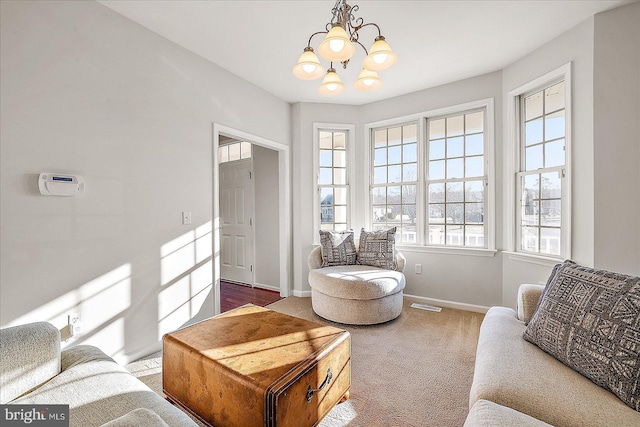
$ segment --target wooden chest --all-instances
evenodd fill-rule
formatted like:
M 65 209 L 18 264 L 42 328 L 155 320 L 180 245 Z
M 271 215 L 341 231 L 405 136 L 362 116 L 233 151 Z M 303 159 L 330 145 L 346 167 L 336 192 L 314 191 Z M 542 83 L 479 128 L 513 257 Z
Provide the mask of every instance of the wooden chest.
M 350 336 L 348 332 L 332 327 L 286 315 L 257 306 L 248 305 L 163 336 L 163 390 L 169 399 L 184 407 L 206 423 L 217 427 L 288 426 L 294 427 L 315 426 L 339 401 L 347 399 L 350 386 Z

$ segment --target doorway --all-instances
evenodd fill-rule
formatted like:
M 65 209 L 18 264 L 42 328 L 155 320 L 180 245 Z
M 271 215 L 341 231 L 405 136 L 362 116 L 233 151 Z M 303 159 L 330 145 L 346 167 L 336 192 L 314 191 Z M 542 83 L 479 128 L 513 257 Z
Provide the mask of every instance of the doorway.
M 216 314 L 220 313 L 220 278 L 275 290 L 283 297 L 289 296 L 290 280 L 290 238 L 289 155 L 288 146 L 218 124 L 214 123 L 213 148 L 213 239 L 214 255 L 213 266 L 214 288 L 214 310 Z M 220 147 L 238 141 L 250 145 L 257 156 L 246 160 L 234 157 L 235 161 L 220 163 L 221 158 L 229 153 Z M 260 180 L 253 171 L 264 173 L 264 164 L 270 165 L 266 174 L 270 178 Z M 267 286 L 260 283 L 267 269 L 271 275 Z M 275 214 L 259 205 L 276 206 Z M 260 226 L 272 233 L 266 238 Z M 259 161 L 257 157 L 269 159 Z

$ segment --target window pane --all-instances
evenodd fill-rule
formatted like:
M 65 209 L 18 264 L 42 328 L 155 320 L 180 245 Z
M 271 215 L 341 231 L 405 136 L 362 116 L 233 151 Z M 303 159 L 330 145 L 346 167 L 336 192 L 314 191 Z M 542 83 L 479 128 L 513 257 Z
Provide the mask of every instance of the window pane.
M 341 185 L 347 184 L 346 183 L 346 169 L 342 168 L 335 168 L 333 169 L 334 173 L 334 184 Z
M 447 160 L 447 170 L 446 175 L 447 179 L 460 178 L 464 177 L 464 159 L 460 158 L 456 159 Z
M 461 225 L 446 225 L 446 244 L 454 246 L 462 246 L 464 243 L 464 227 Z
M 379 147 L 386 146 L 387 142 L 387 133 L 386 129 L 382 129 L 384 130 L 378 130 L 374 132 L 374 135 L 375 147 Z
M 484 181 L 465 181 L 465 202 L 480 202 L 484 201 Z
M 218 150 L 218 157 L 219 163 L 223 163 L 229 161 L 228 146 L 224 145 L 226 146 L 220 146 Z
M 466 156 L 475 155 L 482 155 L 484 151 L 483 146 L 483 134 L 475 134 L 477 135 L 466 136 L 465 141 L 466 139 Z
M 484 164 L 482 156 L 476 156 L 472 157 L 466 157 L 466 164 L 465 177 L 476 177 L 484 175 L 484 167 L 483 169 Z
M 333 156 L 334 164 L 335 167 L 346 167 L 346 151 L 339 150 L 333 152 Z
M 530 120 L 534 118 L 542 116 L 543 112 L 543 92 L 541 91 L 525 98 L 525 120 Z
M 429 184 L 429 203 L 443 203 L 445 200 L 444 194 L 445 184 L 443 183 L 438 183 L 434 184 Z
M 484 241 L 484 226 L 478 225 L 465 226 L 465 245 L 473 247 L 481 247 L 485 246 Z
M 429 225 L 429 235 L 428 240 L 429 244 L 440 245 L 445 245 L 444 232 L 444 225 Z
M 470 224 L 482 224 L 484 221 L 484 203 L 466 203 L 465 206 L 465 223 Z
M 321 206 L 321 222 L 324 223 L 333 222 L 333 206 L 329 205 L 325 206 Z
M 334 132 L 334 136 L 333 147 L 335 149 L 345 149 L 346 147 L 346 134 L 343 132 Z
M 414 203 L 410 205 L 403 205 L 402 210 L 402 222 L 405 230 L 414 230 L 415 232 L 415 227 L 406 227 L 407 224 L 415 224 L 416 212 L 416 207 Z
M 455 182 L 451 183 L 446 183 L 446 203 L 456 202 L 460 202 L 464 201 L 463 184 L 462 182 Z
M 561 111 L 545 116 L 545 140 L 550 140 L 563 137 L 565 136 L 565 124 L 564 111 Z
M 560 251 L 561 247 L 560 242 L 561 233 L 560 229 L 556 228 L 540 228 L 540 252 L 542 253 L 554 255 L 560 255 Z
M 483 131 L 483 112 L 478 112 L 465 115 L 466 124 L 466 128 L 465 130 L 467 134 L 474 133 L 478 133 Z
M 433 180 L 444 179 L 445 177 L 445 161 L 442 160 L 438 161 L 429 161 L 429 179 Z
M 379 165 L 383 165 L 387 164 L 387 148 L 378 148 L 374 150 L 374 165 L 378 166 Z
M 334 191 L 334 203 L 338 205 L 346 205 L 347 203 L 347 189 L 345 188 L 335 188 Z
M 332 147 L 332 132 L 320 131 L 319 134 L 319 145 L 320 149 L 331 149 Z
M 544 226 L 559 227 L 561 226 L 561 201 L 556 199 L 552 200 L 542 200 L 540 203 L 540 225 Z
M 523 225 L 538 226 L 539 224 L 539 200 L 523 200 L 523 205 L 521 211 L 521 221 Z
M 538 228 L 532 227 L 522 227 L 521 242 L 521 246 L 523 250 L 533 252 L 538 252 Z
M 375 167 L 374 170 L 374 184 L 388 183 L 387 182 L 387 170 L 386 166 L 382 166 L 384 167 Z
M 387 208 L 387 222 L 399 222 L 401 218 L 401 206 L 399 205 L 388 205 Z
M 401 232 L 401 238 L 403 243 L 417 243 L 417 227 L 414 225 L 403 225 Z
M 320 191 L 320 195 L 321 205 L 328 205 L 333 204 L 333 189 L 331 188 L 321 188 Z
M 347 217 L 347 210 L 346 206 L 335 206 L 334 209 L 335 216 L 335 220 L 334 221 L 338 223 L 346 223 Z
M 446 119 L 446 124 L 447 128 L 446 129 L 447 137 L 462 135 L 464 131 L 464 116 L 460 115 L 461 116 L 450 117 Z
M 397 145 L 401 143 L 401 132 L 402 128 L 400 127 L 396 127 L 398 128 L 392 128 L 388 129 L 388 145 Z
M 388 169 L 388 182 L 393 183 L 402 181 L 402 168 L 399 164 L 394 166 L 389 166 Z
M 444 138 L 445 134 L 445 121 L 446 120 L 442 119 L 437 120 L 429 120 L 429 139 L 431 140 L 435 139 Z
M 412 125 L 407 125 L 403 127 L 403 143 L 417 142 L 417 125 L 415 124 L 410 124 Z
M 538 143 L 543 141 L 543 123 L 542 119 L 537 119 L 532 121 L 525 124 L 525 145 L 527 146 Z
M 415 163 L 411 163 L 409 164 L 405 164 L 403 167 L 403 181 L 406 182 L 410 182 L 417 181 L 417 164 Z
M 537 146 L 528 147 L 526 148 L 525 157 L 525 170 L 530 171 L 539 169 L 543 167 L 543 145 L 535 145 Z
M 557 198 L 561 198 L 561 179 L 559 176 L 558 172 L 551 172 L 542 174 L 542 193 L 541 198 L 544 199 Z
M 403 161 L 406 162 L 416 162 L 417 160 L 417 144 L 409 144 L 403 146 Z
M 404 185 L 402 188 L 402 203 L 405 204 L 415 204 L 416 202 L 416 188 L 418 188 L 414 185 Z M 414 208 L 415 210 L 415 205 Z M 414 217 L 415 219 L 415 214 Z
M 241 158 L 244 159 L 250 158 L 252 153 L 252 147 L 251 143 L 245 142 L 241 142 Z
M 446 222 L 449 224 L 460 224 L 464 223 L 464 205 L 461 203 L 452 203 L 454 204 L 446 203 Z
M 321 224 L 321 230 L 330 231 L 334 230 L 334 228 L 333 224 Z
M 331 185 L 332 183 L 332 169 L 328 168 L 320 168 L 318 183 L 320 185 Z
M 229 160 L 231 161 L 240 160 L 240 144 L 238 143 L 234 143 L 229 145 Z
M 390 204 L 400 204 L 401 200 L 400 198 L 401 196 L 401 187 L 399 186 L 391 186 L 387 187 L 387 203 Z
M 320 153 L 320 166 L 329 167 L 333 166 L 332 165 L 332 151 L 328 150 L 321 150 Z
M 335 224 L 334 226 L 334 230 L 337 231 L 342 231 L 347 230 L 347 225 L 345 224 Z
M 460 157 L 464 155 L 464 137 L 458 137 L 456 138 L 447 138 L 447 150 L 446 154 L 448 158 L 455 157 Z
M 539 186 L 540 174 L 535 174 L 533 175 L 528 175 L 524 176 L 524 181 L 523 190 L 526 195 L 522 198 L 535 199 L 539 199 Z
M 384 206 L 374 206 L 373 208 L 373 212 L 374 222 L 376 222 L 381 223 L 379 222 L 385 223 L 386 221 L 386 205 Z
M 560 166 L 565 164 L 565 153 L 564 149 L 565 141 L 566 140 L 563 139 L 547 143 L 546 143 L 544 148 L 545 154 L 545 167 L 551 167 Z
M 385 204 L 386 202 L 386 187 L 375 187 L 373 190 L 373 203 L 376 204 Z
M 438 140 L 434 141 L 429 141 L 429 160 L 444 159 L 445 157 L 445 140 Z
M 563 81 L 545 90 L 545 114 L 552 112 L 557 110 L 564 109 L 565 105 L 565 82 Z
M 401 163 L 401 151 L 402 147 L 400 146 L 395 146 L 393 147 L 389 147 L 388 150 L 388 164 L 396 164 Z
M 440 224 L 444 223 L 445 213 L 445 204 L 429 204 L 429 223 L 435 223 Z

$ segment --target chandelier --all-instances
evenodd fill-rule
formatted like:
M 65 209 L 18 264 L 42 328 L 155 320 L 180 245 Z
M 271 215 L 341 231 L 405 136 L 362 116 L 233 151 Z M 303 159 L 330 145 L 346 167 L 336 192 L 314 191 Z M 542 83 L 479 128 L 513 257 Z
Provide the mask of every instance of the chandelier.
M 345 87 L 333 66 L 333 62 L 340 62 L 345 70 L 356 49 L 356 44 L 363 48 L 366 56 L 363 62 L 362 70 L 353 86 L 360 91 L 372 91 L 381 87 L 382 81 L 378 75 L 378 72 L 389 68 L 396 63 L 397 57 L 383 37 L 379 26 L 374 23 L 364 23 L 363 18 L 355 18 L 354 13 L 359 10 L 359 5 L 349 6 L 345 0 L 337 0 L 333 8 L 331 21 L 327 24 L 324 31 L 313 33 L 310 37 L 308 43 L 293 70 L 294 75 L 303 80 L 311 80 L 319 78 L 324 74 L 324 70 L 310 43 L 317 34 L 327 34 L 318 47 L 318 53 L 323 58 L 331 63 L 318 90 L 321 95 L 332 96 L 342 93 Z M 368 52 L 360 40 L 359 31 L 366 26 L 374 26 L 379 32 Z

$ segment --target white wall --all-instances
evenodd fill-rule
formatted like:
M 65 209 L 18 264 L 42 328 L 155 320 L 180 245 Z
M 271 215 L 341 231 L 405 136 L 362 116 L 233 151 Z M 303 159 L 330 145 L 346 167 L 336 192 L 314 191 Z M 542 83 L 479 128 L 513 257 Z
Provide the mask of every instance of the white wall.
M 640 170 L 639 166 L 640 152 L 640 2 L 595 15 L 594 70 L 594 95 L 595 225 L 594 263 L 595 267 L 631 274 L 640 275 Z
M 157 345 L 161 333 L 192 318 L 213 314 L 211 289 L 212 151 L 212 125 L 213 121 L 288 145 L 290 140 L 290 105 L 95 2 L 60 1 L 1 2 L 1 167 L 0 326 L 35 320 L 50 320 L 61 328 L 70 312 L 81 312 L 87 331 L 77 342 L 94 343 L 116 357 L 140 354 Z M 43 197 L 37 191 L 38 172 L 61 172 L 82 174 L 87 182 L 86 195 L 77 198 Z M 193 225 L 181 225 L 181 211 L 192 211 Z
M 279 238 L 279 218 L 278 191 L 279 187 L 278 164 L 278 153 L 273 150 L 253 144 L 253 162 L 255 205 L 255 285 L 280 291 L 280 274 L 279 269 L 280 263 L 278 246 Z
M 594 170 L 593 131 L 593 40 L 594 36 L 593 17 L 577 26 L 528 55 L 503 70 L 503 94 L 506 106 L 508 92 L 513 90 L 570 62 L 572 63 L 572 230 L 572 258 L 577 262 L 592 267 L 594 263 Z M 524 261 L 503 253 L 503 281 L 502 304 L 507 306 L 515 307 L 518 286 L 522 283 L 545 283 L 554 263 L 537 260 Z M 504 139 L 506 144 L 510 136 L 507 131 L 509 118 L 504 110 Z

